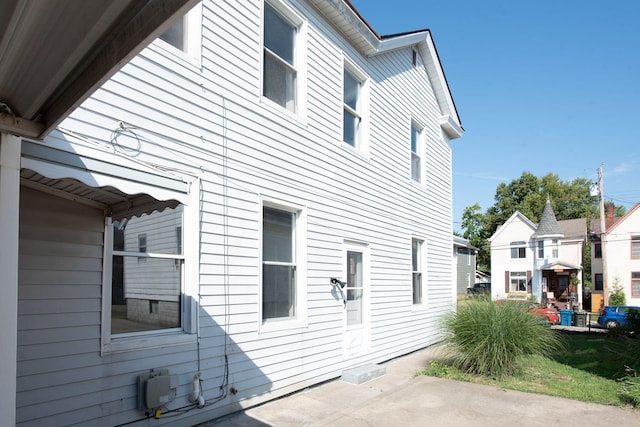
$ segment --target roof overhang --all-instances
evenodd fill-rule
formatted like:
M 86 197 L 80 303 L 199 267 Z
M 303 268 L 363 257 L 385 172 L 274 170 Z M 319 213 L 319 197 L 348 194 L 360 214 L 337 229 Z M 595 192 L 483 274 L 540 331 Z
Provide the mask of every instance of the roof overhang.
M 464 132 L 434 43 L 429 29 L 393 35 L 385 36 L 378 35 L 348 0 L 308 0 L 360 53 L 367 57 L 372 57 L 402 48 L 415 47 L 421 56 L 428 76 L 432 84 L 441 111 L 440 124 L 442 129 L 449 139 L 454 139 L 462 136 Z
M 4 3 L 0 19 L 0 131 L 31 138 L 42 138 L 121 67 L 170 26 L 173 21 L 197 4 L 199 0 L 116 0 L 102 1 L 68 0 L 45 1 L 39 0 L 11 0 Z
M 550 271 L 569 270 L 582 270 L 583 268 L 582 266 L 569 263 L 561 261 L 555 261 L 557 262 L 548 263 L 540 267 L 540 270 Z

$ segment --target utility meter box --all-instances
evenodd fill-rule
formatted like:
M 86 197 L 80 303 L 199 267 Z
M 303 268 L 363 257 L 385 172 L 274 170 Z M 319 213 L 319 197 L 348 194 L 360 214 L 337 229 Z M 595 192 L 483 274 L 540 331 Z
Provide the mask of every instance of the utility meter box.
M 137 384 L 138 410 L 143 411 L 152 410 L 163 407 L 175 398 L 175 390 L 178 385 L 178 380 L 176 375 L 169 375 L 169 372 L 166 368 L 161 370 L 152 370 L 148 373 L 137 376 Z

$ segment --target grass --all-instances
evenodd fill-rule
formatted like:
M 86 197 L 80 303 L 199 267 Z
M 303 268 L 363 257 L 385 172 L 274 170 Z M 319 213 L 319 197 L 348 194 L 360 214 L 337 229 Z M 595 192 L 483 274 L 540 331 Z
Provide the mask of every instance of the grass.
M 577 334 L 561 333 L 560 338 L 565 346 L 546 357 L 539 355 L 525 355 L 518 357 L 510 374 L 501 376 L 480 375 L 467 373 L 448 365 L 446 360 L 434 361 L 422 374 L 495 386 L 502 388 L 563 397 L 577 400 L 617 406 L 627 406 L 635 403 L 633 399 L 638 397 L 637 389 L 624 393 L 624 389 L 634 384 L 632 378 L 636 379 L 636 386 L 638 381 L 637 377 L 630 377 L 626 366 L 638 366 L 638 339 L 621 336 L 614 336 L 607 334 Z

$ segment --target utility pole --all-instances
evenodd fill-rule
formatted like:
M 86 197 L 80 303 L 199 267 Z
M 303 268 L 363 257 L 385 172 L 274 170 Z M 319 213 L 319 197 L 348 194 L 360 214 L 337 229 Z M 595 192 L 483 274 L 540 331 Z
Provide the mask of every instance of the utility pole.
M 609 298 L 607 266 L 606 257 L 607 252 L 606 249 L 606 222 L 605 215 L 604 196 L 603 173 L 603 169 L 601 166 L 598 170 L 598 188 L 599 198 L 600 220 L 600 230 L 601 252 L 602 269 L 603 279 L 603 305 L 607 307 Z

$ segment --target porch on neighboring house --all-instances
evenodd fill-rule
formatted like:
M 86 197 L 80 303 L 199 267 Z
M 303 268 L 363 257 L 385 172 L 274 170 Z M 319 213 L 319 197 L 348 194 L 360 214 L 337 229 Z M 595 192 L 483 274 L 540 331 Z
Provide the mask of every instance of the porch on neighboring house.
M 542 302 L 548 305 L 554 305 L 558 309 L 572 309 L 582 303 L 580 288 L 582 281 L 581 266 L 573 265 L 566 263 L 555 263 L 543 265 L 540 269 L 542 284 Z

